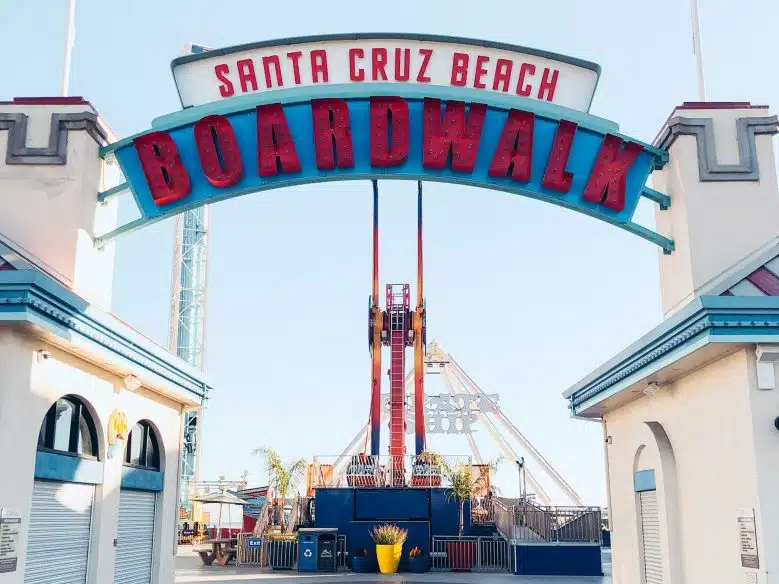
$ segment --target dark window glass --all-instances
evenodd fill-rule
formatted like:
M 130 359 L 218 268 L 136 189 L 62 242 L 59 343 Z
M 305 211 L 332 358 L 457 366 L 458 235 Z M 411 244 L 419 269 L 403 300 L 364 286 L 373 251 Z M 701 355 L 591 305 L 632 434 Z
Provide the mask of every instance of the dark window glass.
M 96 448 L 90 426 L 87 411 L 82 406 L 81 410 L 81 414 L 79 417 L 78 442 L 78 447 L 77 449 L 79 454 L 90 456 Z
M 160 466 L 159 459 L 159 451 L 157 438 L 151 426 L 146 422 L 141 421 L 134 426 L 129 434 L 124 460 L 125 465 L 144 468 L 159 471 Z
M 73 422 L 76 416 L 76 405 L 71 401 L 64 399 L 59 399 L 55 405 L 56 410 L 55 415 L 55 425 L 53 449 L 59 451 L 67 452 L 71 451 L 71 434 Z
M 157 450 L 156 437 L 150 426 L 148 429 L 148 435 L 146 453 L 146 466 L 156 468 L 158 471 L 159 467 L 159 459 Z
M 129 445 L 130 452 L 129 463 L 134 466 L 142 466 L 142 458 L 144 438 L 144 427 L 140 424 L 136 424 L 131 431 Z
M 87 409 L 78 398 L 67 396 L 58 400 L 48 411 L 41 425 L 38 440 L 38 448 L 58 452 L 96 458 L 98 454 L 97 435 L 93 420 Z

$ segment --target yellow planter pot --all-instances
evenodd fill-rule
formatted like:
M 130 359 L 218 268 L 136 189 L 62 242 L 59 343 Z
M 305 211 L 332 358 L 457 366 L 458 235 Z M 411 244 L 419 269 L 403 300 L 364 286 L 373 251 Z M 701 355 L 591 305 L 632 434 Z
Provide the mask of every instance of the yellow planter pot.
M 376 545 L 376 553 L 379 567 L 381 574 L 388 574 L 397 573 L 398 565 L 402 555 L 402 544 L 396 544 L 394 545 Z

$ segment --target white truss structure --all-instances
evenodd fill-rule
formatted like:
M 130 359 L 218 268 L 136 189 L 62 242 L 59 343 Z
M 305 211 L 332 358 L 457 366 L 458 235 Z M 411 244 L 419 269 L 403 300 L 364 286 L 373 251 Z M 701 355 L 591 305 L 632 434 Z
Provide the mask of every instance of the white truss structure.
M 209 217 L 209 206 L 202 206 L 177 215 L 175 225 L 175 238 L 173 259 L 169 343 L 169 350 L 197 369 L 203 371 L 206 313 Z M 179 506 L 189 504 L 193 483 L 199 479 L 199 457 L 198 452 L 202 422 L 203 407 L 185 414 L 180 469 Z M 208 48 L 190 44 L 183 51 L 184 55 L 206 52 Z
M 500 409 L 493 395 L 483 391 L 450 354 L 446 353 L 437 341 L 431 341 L 425 358 L 426 374 L 440 374 L 451 396 L 471 395 L 479 399 L 467 400 L 467 406 L 472 414 L 481 423 L 509 461 L 531 460 L 534 469 L 539 471 L 546 480 L 542 482 L 525 466 L 524 470 L 526 483 L 543 505 L 554 504 L 543 484 L 551 483 L 559 489 L 573 505 L 584 506 L 582 499 L 576 491 L 505 415 Z M 333 467 L 345 473 L 346 463 L 351 457 L 364 450 L 370 426 L 366 424 L 338 458 Z M 483 457 L 472 432 L 468 431 L 445 432 L 465 435 L 474 461 L 478 464 L 483 463 Z M 409 396 L 413 390 L 413 370 L 406 376 L 406 391 Z M 389 414 L 388 410 L 382 409 L 382 425 L 386 424 Z

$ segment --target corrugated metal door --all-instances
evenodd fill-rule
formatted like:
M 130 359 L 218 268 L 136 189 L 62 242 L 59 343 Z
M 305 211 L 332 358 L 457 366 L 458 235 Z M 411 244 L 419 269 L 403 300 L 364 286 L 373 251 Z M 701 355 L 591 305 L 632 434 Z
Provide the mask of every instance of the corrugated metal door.
M 656 491 L 644 491 L 639 494 L 640 501 L 644 567 L 645 579 L 645 584 L 663 584 L 663 567 L 659 523 L 659 516 Z
M 154 536 L 154 525 L 156 496 L 156 492 L 141 491 L 122 489 L 120 493 L 120 502 L 116 552 L 115 561 L 115 584 L 149 584 L 151 580 Z
M 81 484 L 34 480 L 27 546 L 27 558 L 24 579 L 25 584 L 80 584 L 86 582 L 89 554 L 94 486 Z

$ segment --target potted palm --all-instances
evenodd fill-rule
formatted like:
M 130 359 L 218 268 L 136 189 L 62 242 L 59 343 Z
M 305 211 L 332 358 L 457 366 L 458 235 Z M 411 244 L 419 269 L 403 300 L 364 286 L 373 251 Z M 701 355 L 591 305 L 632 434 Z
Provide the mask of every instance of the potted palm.
M 408 531 L 392 524 L 385 524 L 374 527 L 371 533 L 371 537 L 376 545 L 376 554 L 380 572 L 383 574 L 389 574 L 396 573 L 402 554 L 402 547 L 407 538 Z
M 267 534 L 269 562 L 273 569 L 290 569 L 295 566 L 297 559 L 297 546 L 295 542 L 296 536 L 290 533 L 285 533 L 285 522 L 284 503 L 290 493 L 297 493 L 298 487 L 305 473 L 307 463 L 302 458 L 285 465 L 276 451 L 269 448 L 260 448 L 254 450 L 253 454 L 262 456 L 265 464 L 269 479 L 269 486 L 273 491 L 280 502 L 279 525 L 279 532 Z
M 476 566 L 476 541 L 463 540 L 464 530 L 464 504 L 466 500 L 470 500 L 473 495 L 485 488 L 488 474 L 482 471 L 475 473 L 469 464 L 458 462 L 453 468 L 443 463 L 444 474 L 451 484 L 449 491 L 449 497 L 459 501 L 459 540 L 447 542 L 446 551 L 450 566 L 453 571 L 470 571 Z M 481 467 L 493 470 L 497 467 L 497 461 Z

